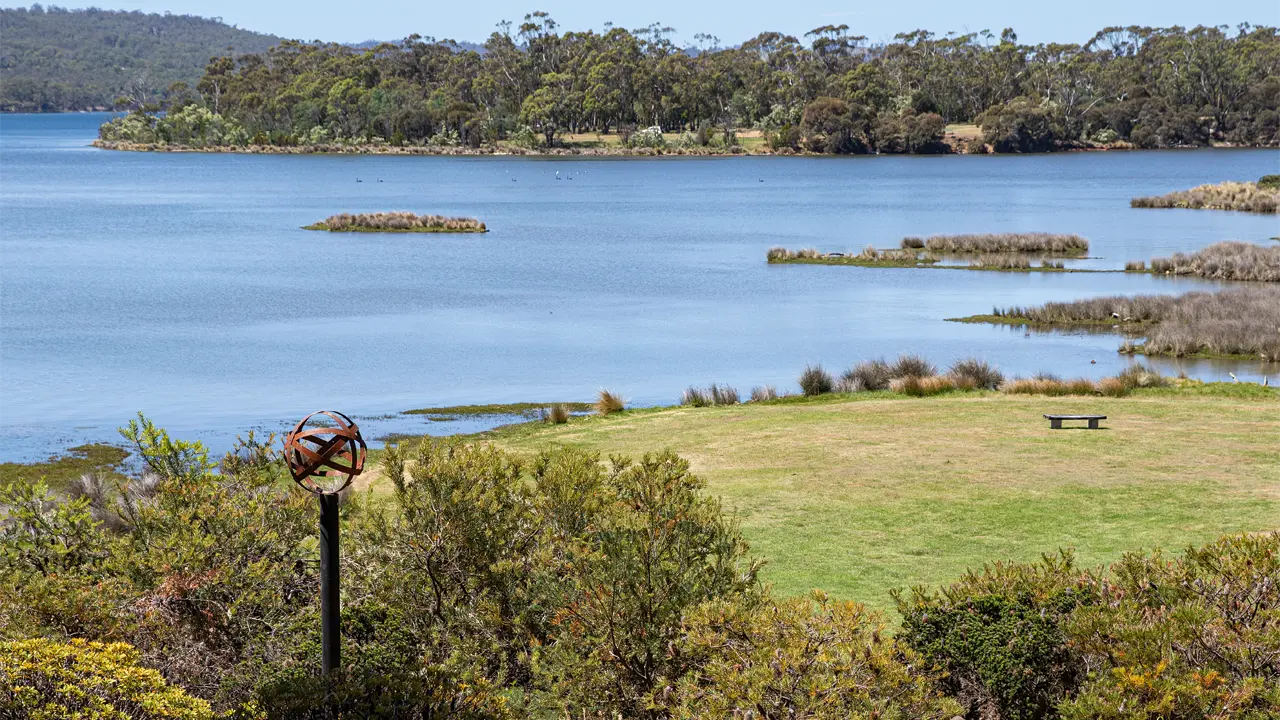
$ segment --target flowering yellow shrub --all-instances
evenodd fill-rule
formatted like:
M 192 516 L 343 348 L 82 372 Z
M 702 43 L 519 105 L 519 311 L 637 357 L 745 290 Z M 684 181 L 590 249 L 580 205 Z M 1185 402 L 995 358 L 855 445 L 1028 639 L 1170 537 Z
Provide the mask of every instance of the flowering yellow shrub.
M 85 720 L 148 720 L 157 719 L 204 720 L 214 718 L 209 704 L 165 683 L 159 672 L 138 665 L 140 653 L 127 643 L 108 643 L 73 640 L 65 643 L 42 639 L 0 642 L 0 706 L 8 708 L 18 716 L 34 720 L 60 720 L 73 717 Z

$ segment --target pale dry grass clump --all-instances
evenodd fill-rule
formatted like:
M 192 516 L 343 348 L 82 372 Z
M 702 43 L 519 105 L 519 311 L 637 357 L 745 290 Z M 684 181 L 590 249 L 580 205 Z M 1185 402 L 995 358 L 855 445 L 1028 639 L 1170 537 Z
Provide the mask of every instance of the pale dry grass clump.
M 625 410 L 626 402 L 620 394 L 614 393 L 602 387 L 598 392 L 597 400 L 594 404 L 594 409 L 597 415 L 605 416 Z
M 806 259 L 810 260 L 814 259 L 818 259 L 822 257 L 822 253 L 815 248 L 807 248 L 795 250 L 791 250 L 780 246 L 776 246 L 769 249 L 766 253 L 767 261 L 771 263 L 778 263 Z
M 1021 255 L 1005 254 L 985 254 L 979 256 L 970 262 L 970 267 L 982 269 L 1017 270 L 1031 269 L 1031 263 L 1030 258 Z
M 775 387 L 770 385 L 752 387 L 750 398 L 751 402 L 761 402 L 770 401 L 778 399 L 779 395 Z
M 1063 380 L 1052 377 L 1037 377 L 1033 378 L 1017 378 L 1005 383 L 1001 390 L 1007 394 L 1040 395 L 1052 397 L 1069 396 L 1085 396 L 1101 394 L 1099 384 L 1087 378 L 1080 378 L 1069 380 Z
M 1131 200 L 1131 208 L 1170 208 L 1231 210 L 1273 214 L 1280 210 L 1280 189 L 1265 187 L 1255 182 L 1226 182 L 1222 183 L 1202 185 L 1189 190 L 1172 192 L 1161 196 L 1138 197 Z
M 932 396 L 957 389 L 956 381 L 952 378 L 944 375 L 924 376 L 909 375 L 891 380 L 890 389 L 896 392 L 915 397 L 921 397 Z
M 1175 253 L 1172 257 L 1151 259 L 1152 272 L 1163 274 L 1186 275 L 1221 280 L 1280 282 L 1280 244 L 1264 247 L 1250 243 L 1235 241 L 1223 241 L 1189 254 Z M 1138 271 L 1142 270 L 1142 263 L 1138 263 Z
M 922 378 L 937 376 L 937 368 L 920 356 L 903 354 L 892 364 L 883 359 L 876 359 L 859 362 L 844 373 L 839 381 L 838 388 L 841 392 L 877 391 L 891 389 L 893 381 L 909 377 Z
M 420 215 L 410 212 L 380 212 L 356 214 L 343 213 L 332 216 L 321 222 L 306 228 L 339 232 L 375 232 L 379 231 L 400 232 L 487 232 L 485 224 L 474 218 L 453 218 L 436 215 Z
M 696 407 L 705 407 L 721 405 L 736 405 L 741 401 L 738 391 L 730 386 L 714 384 L 707 388 L 690 387 L 684 391 L 681 401 L 681 405 Z
M 564 424 L 568 422 L 570 417 L 570 412 L 567 406 L 561 404 L 557 404 L 543 409 L 539 412 L 540 418 L 544 421 L 553 424 Z
M 1144 261 L 1128 261 L 1125 265 L 1125 272 L 1146 272 L 1146 265 Z
M 1280 357 L 1280 289 L 1271 285 L 1228 289 L 1217 293 L 1192 292 L 1177 296 L 1163 295 L 1117 296 L 1088 299 L 1065 303 L 1048 303 L 1040 307 L 992 309 L 996 317 L 1034 324 L 1063 326 L 1097 324 L 1117 325 L 1126 324 L 1153 325 L 1140 351 L 1150 355 L 1186 356 L 1191 355 L 1255 357 L 1274 360 Z M 1130 351 L 1138 351 L 1138 346 L 1131 346 Z
M 925 246 L 930 252 L 958 255 L 1008 253 L 1033 253 L 1053 255 L 1076 256 L 1087 253 L 1089 246 L 1088 241 L 1076 234 L 1024 233 L 959 234 L 931 236 L 925 242 Z

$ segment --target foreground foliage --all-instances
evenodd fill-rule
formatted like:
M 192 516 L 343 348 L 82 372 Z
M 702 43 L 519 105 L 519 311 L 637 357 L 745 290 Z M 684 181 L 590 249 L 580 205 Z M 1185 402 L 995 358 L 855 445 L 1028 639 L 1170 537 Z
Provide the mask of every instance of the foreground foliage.
M 46 720 L 76 717 L 86 720 L 114 720 L 128 718 L 143 720 L 211 720 L 214 716 L 207 702 L 190 696 L 180 689 L 167 686 L 159 671 L 139 666 L 140 654 L 126 643 L 87 642 L 77 639 L 61 642 L 36 638 L 25 640 L 0 642 L 0 704 L 7 716 Z
M 632 460 L 565 448 L 520 457 L 485 444 L 433 439 L 387 449 L 381 466 L 394 492 L 381 503 L 353 495 L 344 500 L 344 670 L 338 678 L 320 679 L 314 503 L 285 477 L 273 444 L 250 436 L 215 467 L 200 444 L 182 442 L 142 418 L 123 431 L 147 470 L 100 493 L 58 501 L 39 482 L 10 485 L 0 493 L 0 652 L 29 659 L 0 664 L 1 688 L 45 704 L 115 692 L 110 702 L 145 702 L 132 689 L 150 693 L 145 717 L 209 717 L 212 712 L 288 718 L 318 718 L 327 699 L 341 717 L 500 718 L 530 716 L 658 718 L 706 716 L 948 718 L 963 710 L 987 717 L 1157 717 L 1174 707 L 1179 718 L 1261 717 L 1277 707 L 1280 536 L 1234 537 L 1184 555 L 1133 554 L 1109 569 L 1077 570 L 1068 554 L 1034 566 L 996 564 L 947 588 L 899 595 L 904 631 L 892 638 L 880 616 L 816 592 L 810 599 L 777 600 L 758 580 L 758 569 L 736 524 L 678 456 L 666 451 Z M 979 361 L 962 361 L 948 372 L 985 385 L 999 382 L 999 372 Z M 930 377 L 937 369 L 916 356 L 882 364 L 901 377 Z

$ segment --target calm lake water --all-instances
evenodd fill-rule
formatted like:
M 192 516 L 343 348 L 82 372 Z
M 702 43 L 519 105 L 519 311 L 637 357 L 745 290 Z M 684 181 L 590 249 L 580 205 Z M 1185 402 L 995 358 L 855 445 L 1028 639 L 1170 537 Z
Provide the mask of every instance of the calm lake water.
M 1263 241 L 1280 233 L 1276 218 L 1231 212 L 1129 209 L 1129 197 L 1277 172 L 1280 156 L 1274 150 L 1214 150 L 975 157 L 560 159 L 123 154 L 88 148 L 104 115 L 0 116 L 0 460 L 36 458 L 85 440 L 115 440 L 114 429 L 140 410 L 185 437 L 200 437 L 220 449 L 250 426 L 277 430 L 311 409 L 335 408 L 367 418 L 373 434 L 389 430 L 450 431 L 462 426 L 394 416 L 405 409 L 466 403 L 591 399 L 598 387 L 614 388 L 636 404 L 672 404 L 688 384 L 729 383 L 744 391 L 765 382 L 792 390 L 800 368 L 813 361 L 838 370 L 859 359 L 919 352 L 942 366 L 965 355 L 986 358 L 1010 374 L 1108 375 L 1127 364 L 1111 335 L 1041 334 L 943 321 L 1003 305 L 1216 287 L 1213 283 L 1117 274 L 1037 274 L 766 265 L 763 253 L 773 245 L 843 251 L 896 245 L 903 235 L 1032 230 L 1079 233 L 1092 243 L 1090 267 L 1121 267 L 1125 261 L 1197 249 L 1224 238 Z M 434 236 L 312 233 L 298 228 L 332 213 L 401 210 L 479 217 L 492 229 L 487 235 Z M 1213 379 L 1275 372 L 1258 364 L 1159 361 L 1160 369 Z

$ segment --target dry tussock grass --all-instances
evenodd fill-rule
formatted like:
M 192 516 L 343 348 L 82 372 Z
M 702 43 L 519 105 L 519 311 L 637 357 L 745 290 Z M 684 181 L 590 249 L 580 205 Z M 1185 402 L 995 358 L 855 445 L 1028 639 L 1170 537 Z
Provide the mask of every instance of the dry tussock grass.
M 1262 187 L 1256 182 L 1226 182 L 1218 184 L 1202 185 L 1189 190 L 1172 192 L 1161 196 L 1136 197 L 1131 200 L 1131 208 L 1171 208 L 1231 210 L 1275 214 L 1280 208 L 1280 190 Z
M 929 237 L 925 242 L 925 247 L 932 252 L 961 255 L 966 254 L 1033 253 L 1056 255 L 1081 255 L 1088 252 L 1089 242 L 1077 234 L 1029 233 L 1003 233 L 942 235 Z

